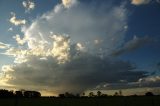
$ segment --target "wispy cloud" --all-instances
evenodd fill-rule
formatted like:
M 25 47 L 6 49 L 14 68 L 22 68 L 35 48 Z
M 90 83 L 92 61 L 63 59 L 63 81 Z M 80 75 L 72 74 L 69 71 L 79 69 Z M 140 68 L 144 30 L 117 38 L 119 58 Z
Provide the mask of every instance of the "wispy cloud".
M 9 31 L 13 31 L 13 28 L 11 27 L 7 30 Z
M 144 76 L 143 78 L 136 79 L 138 80 L 131 82 L 126 81 L 128 80 L 120 80 L 119 82 L 113 83 L 102 83 L 98 85 L 97 86 L 95 89 L 105 89 L 103 90 L 110 89 L 124 89 L 128 88 L 126 89 L 131 88 L 139 88 L 150 87 L 154 87 L 152 88 L 156 87 L 160 87 L 160 76 L 156 75 L 152 76 L 146 76 L 148 75 Z M 142 71 L 141 71 L 142 73 L 144 72 Z M 136 73 L 138 73 L 137 71 Z
M 77 0 L 62 0 L 62 4 L 63 4 L 65 8 L 68 8 L 77 3 Z
M 140 86 L 154 87 L 159 87 L 160 83 L 160 76 L 151 76 L 144 78 L 140 78 L 138 82 Z
M 0 49 L 6 49 L 10 47 L 10 46 L 11 45 L 7 44 L 0 42 Z
M 21 25 L 22 25 L 26 24 L 26 20 L 24 19 L 18 19 L 16 18 L 16 14 L 12 12 L 11 13 L 12 16 L 9 21 L 16 26 Z
M 124 46 L 118 49 L 119 50 L 114 50 L 112 53 L 112 55 L 116 56 L 126 53 L 128 53 L 143 46 L 146 44 L 150 43 L 154 40 L 148 37 L 139 38 L 136 36 L 134 36 L 133 39 L 127 42 L 123 45 Z
M 25 1 L 23 1 L 22 4 L 25 9 L 26 12 L 31 12 L 29 11 L 34 10 L 35 6 L 35 3 L 33 1 L 29 0 Z
M 131 0 L 131 4 L 136 5 L 140 5 L 147 4 L 151 2 L 151 0 Z

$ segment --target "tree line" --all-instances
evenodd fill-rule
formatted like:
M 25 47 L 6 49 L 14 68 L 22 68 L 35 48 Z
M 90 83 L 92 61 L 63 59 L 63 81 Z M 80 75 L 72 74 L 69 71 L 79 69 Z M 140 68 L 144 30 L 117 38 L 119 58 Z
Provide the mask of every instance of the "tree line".
M 9 97 L 15 97 L 24 98 L 22 97 L 29 98 L 36 98 L 41 97 L 41 93 L 37 91 L 33 91 L 21 90 L 17 91 L 9 90 L 11 91 L 4 89 L 0 89 L 0 98 Z M 61 98 L 73 98 L 88 97 L 107 97 L 111 95 L 104 94 L 100 91 L 97 91 L 97 93 L 93 92 L 91 92 L 87 95 L 84 93 L 80 94 L 82 95 L 78 94 L 75 94 L 67 92 L 63 93 L 64 94 L 59 94 L 58 97 Z M 121 89 L 119 92 L 115 92 L 115 94 L 111 96 L 123 96 Z M 151 92 L 146 92 L 144 96 L 153 96 L 155 95 Z M 137 95 L 129 95 L 132 96 L 139 96 Z M 51 96 L 49 97 L 53 97 L 55 96 Z
M 33 91 L 21 90 L 17 91 L 9 90 L 11 91 L 4 89 L 0 89 L 0 97 L 2 98 L 3 97 L 7 97 L 5 98 L 10 97 L 23 97 L 30 98 L 35 97 L 33 98 L 37 97 L 41 97 L 41 93 L 37 91 Z
M 89 92 L 87 96 L 85 93 L 82 93 L 82 95 L 78 94 L 75 94 L 77 95 L 67 92 L 63 94 L 59 94 L 58 97 L 61 98 L 73 98 L 86 97 L 92 98 L 95 97 L 99 97 L 97 98 L 101 97 L 104 98 L 102 97 L 115 96 L 123 96 L 122 92 L 120 89 L 119 92 L 115 92 L 114 95 L 103 94 L 101 91 L 93 92 Z M 153 96 L 155 95 L 151 92 L 147 92 L 143 95 L 140 96 Z M 135 94 L 136 95 L 129 95 L 132 96 L 139 96 Z

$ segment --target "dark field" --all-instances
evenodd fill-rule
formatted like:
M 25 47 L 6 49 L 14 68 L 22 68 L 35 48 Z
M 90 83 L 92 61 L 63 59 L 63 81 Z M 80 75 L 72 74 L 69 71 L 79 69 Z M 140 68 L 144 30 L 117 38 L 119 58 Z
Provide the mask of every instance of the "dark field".
M 17 99 L 13 98 L 0 98 L 0 106 L 160 106 L 160 96 L 154 96 L 148 97 L 144 96 L 146 97 L 115 97 L 97 98 L 21 98 Z

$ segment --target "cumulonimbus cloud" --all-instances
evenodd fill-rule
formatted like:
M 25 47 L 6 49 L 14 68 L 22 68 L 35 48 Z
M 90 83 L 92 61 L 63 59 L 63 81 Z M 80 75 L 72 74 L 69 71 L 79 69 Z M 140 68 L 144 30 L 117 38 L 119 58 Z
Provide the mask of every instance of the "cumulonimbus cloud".
M 106 3 L 102 3 L 98 1 L 97 3 L 84 2 L 79 1 L 68 8 L 64 8 L 64 1 L 60 4 L 56 5 L 54 9 L 46 13 L 39 17 L 35 20 L 28 26 L 23 26 L 22 31 L 24 33 L 24 37 L 20 38 L 20 36 L 15 36 L 17 43 L 20 44 L 20 48 L 16 47 L 9 47 L 4 54 L 11 56 L 15 58 L 15 64 L 6 66 L 9 67 L 2 70 L 3 75 L 4 75 L 1 81 L 5 82 L 7 84 L 13 85 L 19 88 L 26 87 L 41 89 L 47 88 L 54 92 L 59 93 L 67 91 L 77 92 L 81 92 L 84 90 L 92 88 L 99 84 L 103 82 L 114 83 L 118 82 L 121 80 L 125 80 L 130 82 L 135 81 L 146 76 L 146 72 L 139 72 L 134 71 L 135 67 L 131 63 L 119 60 L 113 59 L 109 55 L 115 50 L 122 45 L 124 41 L 127 23 L 127 11 L 124 4 L 118 5 L 114 5 L 114 6 L 106 1 Z M 13 71 L 6 71 L 11 70 Z
M 50 32 L 52 32 L 52 34 L 59 35 L 63 35 L 65 34 L 70 36 L 71 43 L 80 43 L 85 46 L 85 47 L 91 49 L 87 52 L 89 52 L 97 54 L 101 52 L 101 50 L 105 51 L 105 54 L 109 54 L 110 50 L 108 49 L 115 49 L 121 45 L 125 36 L 126 29 L 124 28 L 127 24 L 127 11 L 124 6 L 123 4 L 119 6 L 113 6 L 113 7 L 108 4 L 108 6 L 105 6 L 102 4 L 99 5 L 99 7 L 102 7 L 97 9 L 95 4 L 91 4 L 79 3 L 74 5 L 76 5 L 69 8 L 63 8 L 63 4 L 60 4 L 56 6 L 53 10 L 47 13 L 46 13 L 33 22 L 29 27 L 24 27 L 22 31 L 24 32 L 26 40 L 27 39 L 28 39 L 27 43 L 28 43 L 30 49 L 38 44 L 38 41 L 50 41 L 49 36 L 51 35 Z M 100 41 L 98 43 L 94 42 L 96 41 Z M 59 8 L 58 10 L 56 9 Z

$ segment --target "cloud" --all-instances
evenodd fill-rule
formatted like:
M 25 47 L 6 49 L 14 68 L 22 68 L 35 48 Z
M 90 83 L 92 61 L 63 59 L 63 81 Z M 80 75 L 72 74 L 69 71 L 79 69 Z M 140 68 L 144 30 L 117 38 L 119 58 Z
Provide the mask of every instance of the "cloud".
M 62 0 L 62 4 L 63 4 L 65 8 L 68 8 L 77 3 L 77 0 Z
M 22 45 L 27 42 L 24 40 L 26 39 L 21 39 L 20 36 L 21 35 L 16 34 L 18 35 L 12 37 L 17 41 L 18 44 Z
M 76 45 L 76 49 L 79 51 L 84 51 L 85 49 L 85 48 L 81 43 L 77 43 Z
M 56 5 L 54 9 L 48 12 L 37 18 L 28 26 L 23 26 L 22 31 L 24 35 L 21 39 L 19 35 L 17 35 L 13 38 L 17 41 L 18 47 L 9 47 L 4 54 L 14 57 L 14 63 L 6 66 L 10 68 L 5 68 L 5 70 L 13 70 L 11 71 L 2 71 L 4 75 L 2 79 L 8 79 L 4 81 L 4 83 L 16 86 L 18 88 L 28 87 L 42 90 L 47 89 L 54 92 L 59 93 L 67 91 L 76 92 L 81 92 L 84 90 L 92 88 L 103 82 L 112 83 L 116 83 L 123 80 L 130 82 L 136 81 L 140 78 L 146 77 L 146 72 L 139 71 L 135 71 L 135 67 L 131 63 L 116 59 L 109 56 L 112 52 L 118 48 L 123 44 L 125 36 L 127 23 L 127 12 L 124 4 L 118 5 L 113 5 L 105 1 L 107 3 L 101 2 L 94 3 L 80 1 L 76 4 L 73 3 L 72 6 L 65 8 L 64 1 L 61 4 Z M 133 43 L 139 41 L 139 37 L 134 39 Z M 132 43 L 128 43 L 127 45 L 132 45 Z
M 87 3 L 89 4 L 81 3 L 75 4 L 75 6 L 71 6 L 70 8 L 63 8 L 63 4 L 60 4 L 56 6 L 53 10 L 44 14 L 40 17 L 33 21 L 33 23 L 28 27 L 23 27 L 22 31 L 24 32 L 25 38 L 26 38 L 30 49 L 33 47 L 37 46 L 37 42 L 41 41 L 45 41 L 50 42 L 50 32 L 52 32 L 52 35 L 69 35 L 71 39 L 70 43 L 81 43 L 87 49 L 89 49 L 88 52 L 96 54 L 98 54 L 103 50 L 107 56 L 111 51 L 108 49 L 115 49 L 121 45 L 125 36 L 126 29 L 124 28 L 127 24 L 127 11 L 124 5 L 125 4 L 123 4 L 119 6 L 112 6 L 111 4 L 105 5 L 102 4 L 104 3 L 99 2 L 97 6 L 93 3 Z M 101 41 L 97 44 L 95 44 L 95 40 L 97 40 Z M 59 8 L 58 10 L 56 9 Z
M 52 37 L 54 41 L 53 44 L 53 50 L 52 48 L 51 52 L 53 55 L 53 56 L 57 58 L 58 61 L 59 59 L 59 62 L 64 62 L 68 60 L 69 58 L 69 54 L 70 46 L 69 43 L 70 43 L 69 39 L 70 41 L 69 37 L 66 37 L 54 35 L 53 37 Z
M 156 0 L 157 3 L 160 3 L 160 0 Z
M 131 4 L 136 5 L 140 5 L 147 4 L 151 2 L 151 0 L 131 0 Z
M 122 55 L 120 54 L 128 53 L 143 46 L 153 41 L 151 38 L 147 37 L 139 38 L 136 36 L 134 36 L 133 39 L 125 43 L 123 47 L 119 48 L 119 49 L 112 52 L 112 55 L 115 56 Z
M 6 49 L 10 47 L 10 46 L 11 45 L 7 44 L 0 42 L 0 49 Z
M 160 86 L 160 76 L 156 75 L 157 76 L 151 76 L 144 78 L 140 78 L 138 82 L 140 86 L 149 87 L 160 87 L 159 84 Z
M 70 61 L 63 64 L 58 64 L 56 60 L 56 59 L 50 57 L 46 57 L 47 59 L 42 61 L 39 57 L 35 56 L 31 56 L 27 62 L 15 65 L 11 65 L 9 68 L 5 68 L 4 75 L 5 73 L 4 79 L 9 79 L 4 83 L 15 85 L 22 88 L 25 87 L 36 88 L 43 89 L 47 87 L 47 88 L 52 89 L 53 92 L 57 93 L 66 92 L 64 91 L 75 92 L 82 92 L 83 90 L 90 89 L 94 88 L 94 87 L 103 82 L 114 83 L 118 82 L 120 80 L 135 81 L 140 78 L 142 78 L 145 76 L 145 72 L 136 72 L 134 71 L 135 67 L 130 64 L 130 63 L 118 60 L 114 60 L 114 61 L 107 58 L 102 59 L 99 57 L 94 56 L 89 54 L 82 54 L 80 55 L 75 57 L 70 60 Z M 10 76 L 8 77 L 6 78 L 6 76 Z
M 27 0 L 28 1 L 23 1 L 22 4 L 25 9 L 26 12 L 29 12 L 35 8 L 35 3 L 33 1 Z
M 38 45 L 36 47 L 35 44 L 33 48 L 33 46 L 30 48 L 25 49 L 12 47 L 9 47 L 4 54 L 6 55 L 13 56 L 15 59 L 14 63 L 22 63 L 27 61 L 28 60 L 27 58 L 31 56 L 42 56 L 40 57 L 53 56 L 51 57 L 56 58 L 59 63 L 63 63 L 69 60 L 70 54 L 69 55 L 70 51 L 70 40 L 68 36 L 54 35 L 49 38 L 52 39 L 52 42 L 49 42 L 52 44 L 48 44 L 48 42 L 42 41 L 38 41 L 40 42 L 35 41 L 29 42 L 32 43 L 32 44 L 35 43 Z M 17 35 L 13 37 L 17 42 L 17 43 L 22 46 L 24 45 L 25 47 L 24 43 L 26 43 L 26 39 L 25 38 L 21 39 L 19 35 Z M 78 46 L 77 46 L 78 48 L 80 47 Z
M 119 82 L 113 83 L 102 83 L 98 85 L 97 86 L 95 89 L 102 89 L 104 90 L 109 89 L 113 89 L 111 90 L 116 89 L 124 89 L 135 88 L 139 88 L 152 87 L 152 88 L 156 87 L 160 87 L 160 76 L 158 75 L 152 76 L 148 76 L 146 75 L 145 77 L 137 79 L 137 81 L 129 82 L 126 80 L 120 80 Z M 143 73 L 142 70 L 141 72 Z
M 160 67 L 160 62 L 158 62 L 157 65 L 157 67 Z
M 15 63 L 19 63 L 12 65 L 6 65 L 2 67 L 3 77 L 1 77 L 1 82 L 5 85 L 15 86 L 20 89 L 29 87 L 31 89 L 36 89 L 44 91 L 45 87 L 56 94 L 61 93 L 67 91 L 76 93 L 81 92 L 87 89 L 92 89 L 102 82 L 106 82 L 112 84 L 112 87 L 115 88 L 113 84 L 123 80 L 129 82 L 134 82 L 141 78 L 145 77 L 146 72 L 134 71 L 136 67 L 135 67 L 131 63 L 106 57 L 100 58 L 102 57 L 94 55 L 86 52 L 81 51 L 82 45 L 78 42 L 74 47 L 71 43 L 69 46 L 69 37 L 65 36 L 52 36 L 54 43 L 53 49 L 49 49 L 53 55 L 47 55 L 48 53 L 43 50 L 37 51 L 35 55 L 35 50 L 29 50 L 31 49 L 26 50 L 18 49 L 12 47 L 6 51 L 6 54 L 11 55 L 15 57 Z M 69 55 L 69 61 L 63 61 L 59 64 L 59 55 L 63 57 L 63 53 Z M 69 47 L 70 52 L 67 51 Z M 67 58 L 65 56 L 63 60 Z
M 16 18 L 16 14 L 12 12 L 11 14 L 12 16 L 9 21 L 11 21 L 9 22 L 15 25 L 15 26 L 22 25 L 26 24 L 26 20 L 25 19 L 21 20 L 23 19 L 18 19 Z
M 14 61 L 16 63 L 22 63 L 27 61 L 29 59 L 25 58 L 29 56 L 28 55 L 31 53 L 26 50 L 19 49 L 17 48 L 11 47 L 9 48 L 4 52 L 6 53 L 3 53 L 3 54 L 14 57 L 15 58 Z
M 13 28 L 11 27 L 7 30 L 9 31 L 13 31 Z

